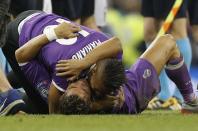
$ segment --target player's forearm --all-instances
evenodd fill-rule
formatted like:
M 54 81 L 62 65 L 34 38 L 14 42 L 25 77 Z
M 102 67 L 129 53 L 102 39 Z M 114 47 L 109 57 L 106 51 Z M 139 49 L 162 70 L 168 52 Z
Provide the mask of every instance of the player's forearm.
M 88 66 L 89 66 L 95 63 L 100 60 L 107 58 L 111 58 L 115 57 L 120 53 L 122 52 L 122 46 L 120 40 L 116 37 L 114 37 L 106 41 L 105 42 L 94 49 L 83 59 L 87 65 Z
M 59 111 L 58 106 L 59 108 L 59 99 L 61 95 L 60 94 L 60 93 L 52 83 L 49 90 L 48 98 L 49 112 L 49 114 L 57 114 Z
M 23 45 L 23 46 L 16 50 L 15 54 L 16 58 L 16 60 L 20 63 L 24 63 L 30 60 L 36 56 L 42 47 L 48 43 L 49 43 L 49 41 L 45 34 L 42 34 L 32 39 Z
M 58 104 L 49 103 L 49 114 L 58 114 L 58 107 L 57 109 L 58 105 Z

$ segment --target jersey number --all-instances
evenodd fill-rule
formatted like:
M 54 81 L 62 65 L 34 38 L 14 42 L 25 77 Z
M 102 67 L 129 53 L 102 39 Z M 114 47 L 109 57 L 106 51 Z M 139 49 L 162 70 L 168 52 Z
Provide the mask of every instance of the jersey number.
M 76 43 L 77 39 L 77 37 L 73 37 L 75 38 L 65 39 L 57 39 L 56 42 L 62 45 L 72 45 Z M 48 25 L 50 26 L 46 26 L 43 31 L 44 32 L 45 32 L 50 29 L 53 28 L 53 29 L 57 27 L 59 25 Z M 82 30 L 77 33 L 81 34 L 83 37 L 87 37 L 89 34 L 90 33 L 84 30 Z M 71 22 L 60 18 L 55 21 L 60 24 L 61 23 L 66 22 L 67 23 L 71 23 Z

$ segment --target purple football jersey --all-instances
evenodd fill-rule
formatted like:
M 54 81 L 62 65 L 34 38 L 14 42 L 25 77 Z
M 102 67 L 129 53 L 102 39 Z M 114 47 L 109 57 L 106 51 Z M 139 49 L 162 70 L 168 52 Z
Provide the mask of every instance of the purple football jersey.
M 85 57 L 88 53 L 99 45 L 103 42 L 109 39 L 106 35 L 100 32 L 97 32 L 88 28 L 81 26 L 82 31 L 78 32 L 79 36 L 71 39 L 58 39 L 51 42 L 42 48 L 38 55 L 37 60 L 45 66 L 45 67 L 48 71 L 53 83 L 56 87 L 59 90 L 64 92 L 66 90 L 67 86 L 67 82 L 66 78 L 56 76 L 56 72 L 55 67 L 57 63 L 59 60 L 68 59 L 81 59 Z M 24 22 L 23 26 L 21 28 L 19 40 L 19 46 L 21 46 L 27 42 L 31 39 L 41 34 L 47 30 L 51 28 L 55 28 L 59 24 L 63 22 L 71 23 L 72 22 L 63 17 L 52 14 L 41 13 L 31 18 Z
M 51 80 L 50 76 L 48 72 L 45 67 L 44 67 L 42 63 L 41 63 L 37 60 L 34 59 L 30 61 L 26 64 L 22 65 L 20 65 L 21 69 L 23 72 L 25 76 L 29 82 L 32 86 L 33 87 L 36 89 L 45 101 L 48 102 L 48 91 L 50 86 Z

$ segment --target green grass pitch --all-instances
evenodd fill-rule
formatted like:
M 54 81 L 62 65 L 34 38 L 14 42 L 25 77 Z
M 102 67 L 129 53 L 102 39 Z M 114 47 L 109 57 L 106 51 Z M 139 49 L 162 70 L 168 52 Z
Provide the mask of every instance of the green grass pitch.
M 36 115 L 16 116 L 0 117 L 0 131 L 198 131 L 198 115 L 183 115 L 178 112 L 168 111 L 146 111 L 139 115 L 101 115 L 73 116 L 51 115 Z

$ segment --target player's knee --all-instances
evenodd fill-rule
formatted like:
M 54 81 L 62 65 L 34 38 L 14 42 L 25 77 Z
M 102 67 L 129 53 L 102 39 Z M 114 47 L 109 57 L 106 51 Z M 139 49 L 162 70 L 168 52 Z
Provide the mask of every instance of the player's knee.
M 160 36 L 158 40 L 160 41 L 161 44 L 162 42 L 162 46 L 165 46 L 163 47 L 171 50 L 177 47 L 176 42 L 176 41 L 172 35 L 168 34 Z

